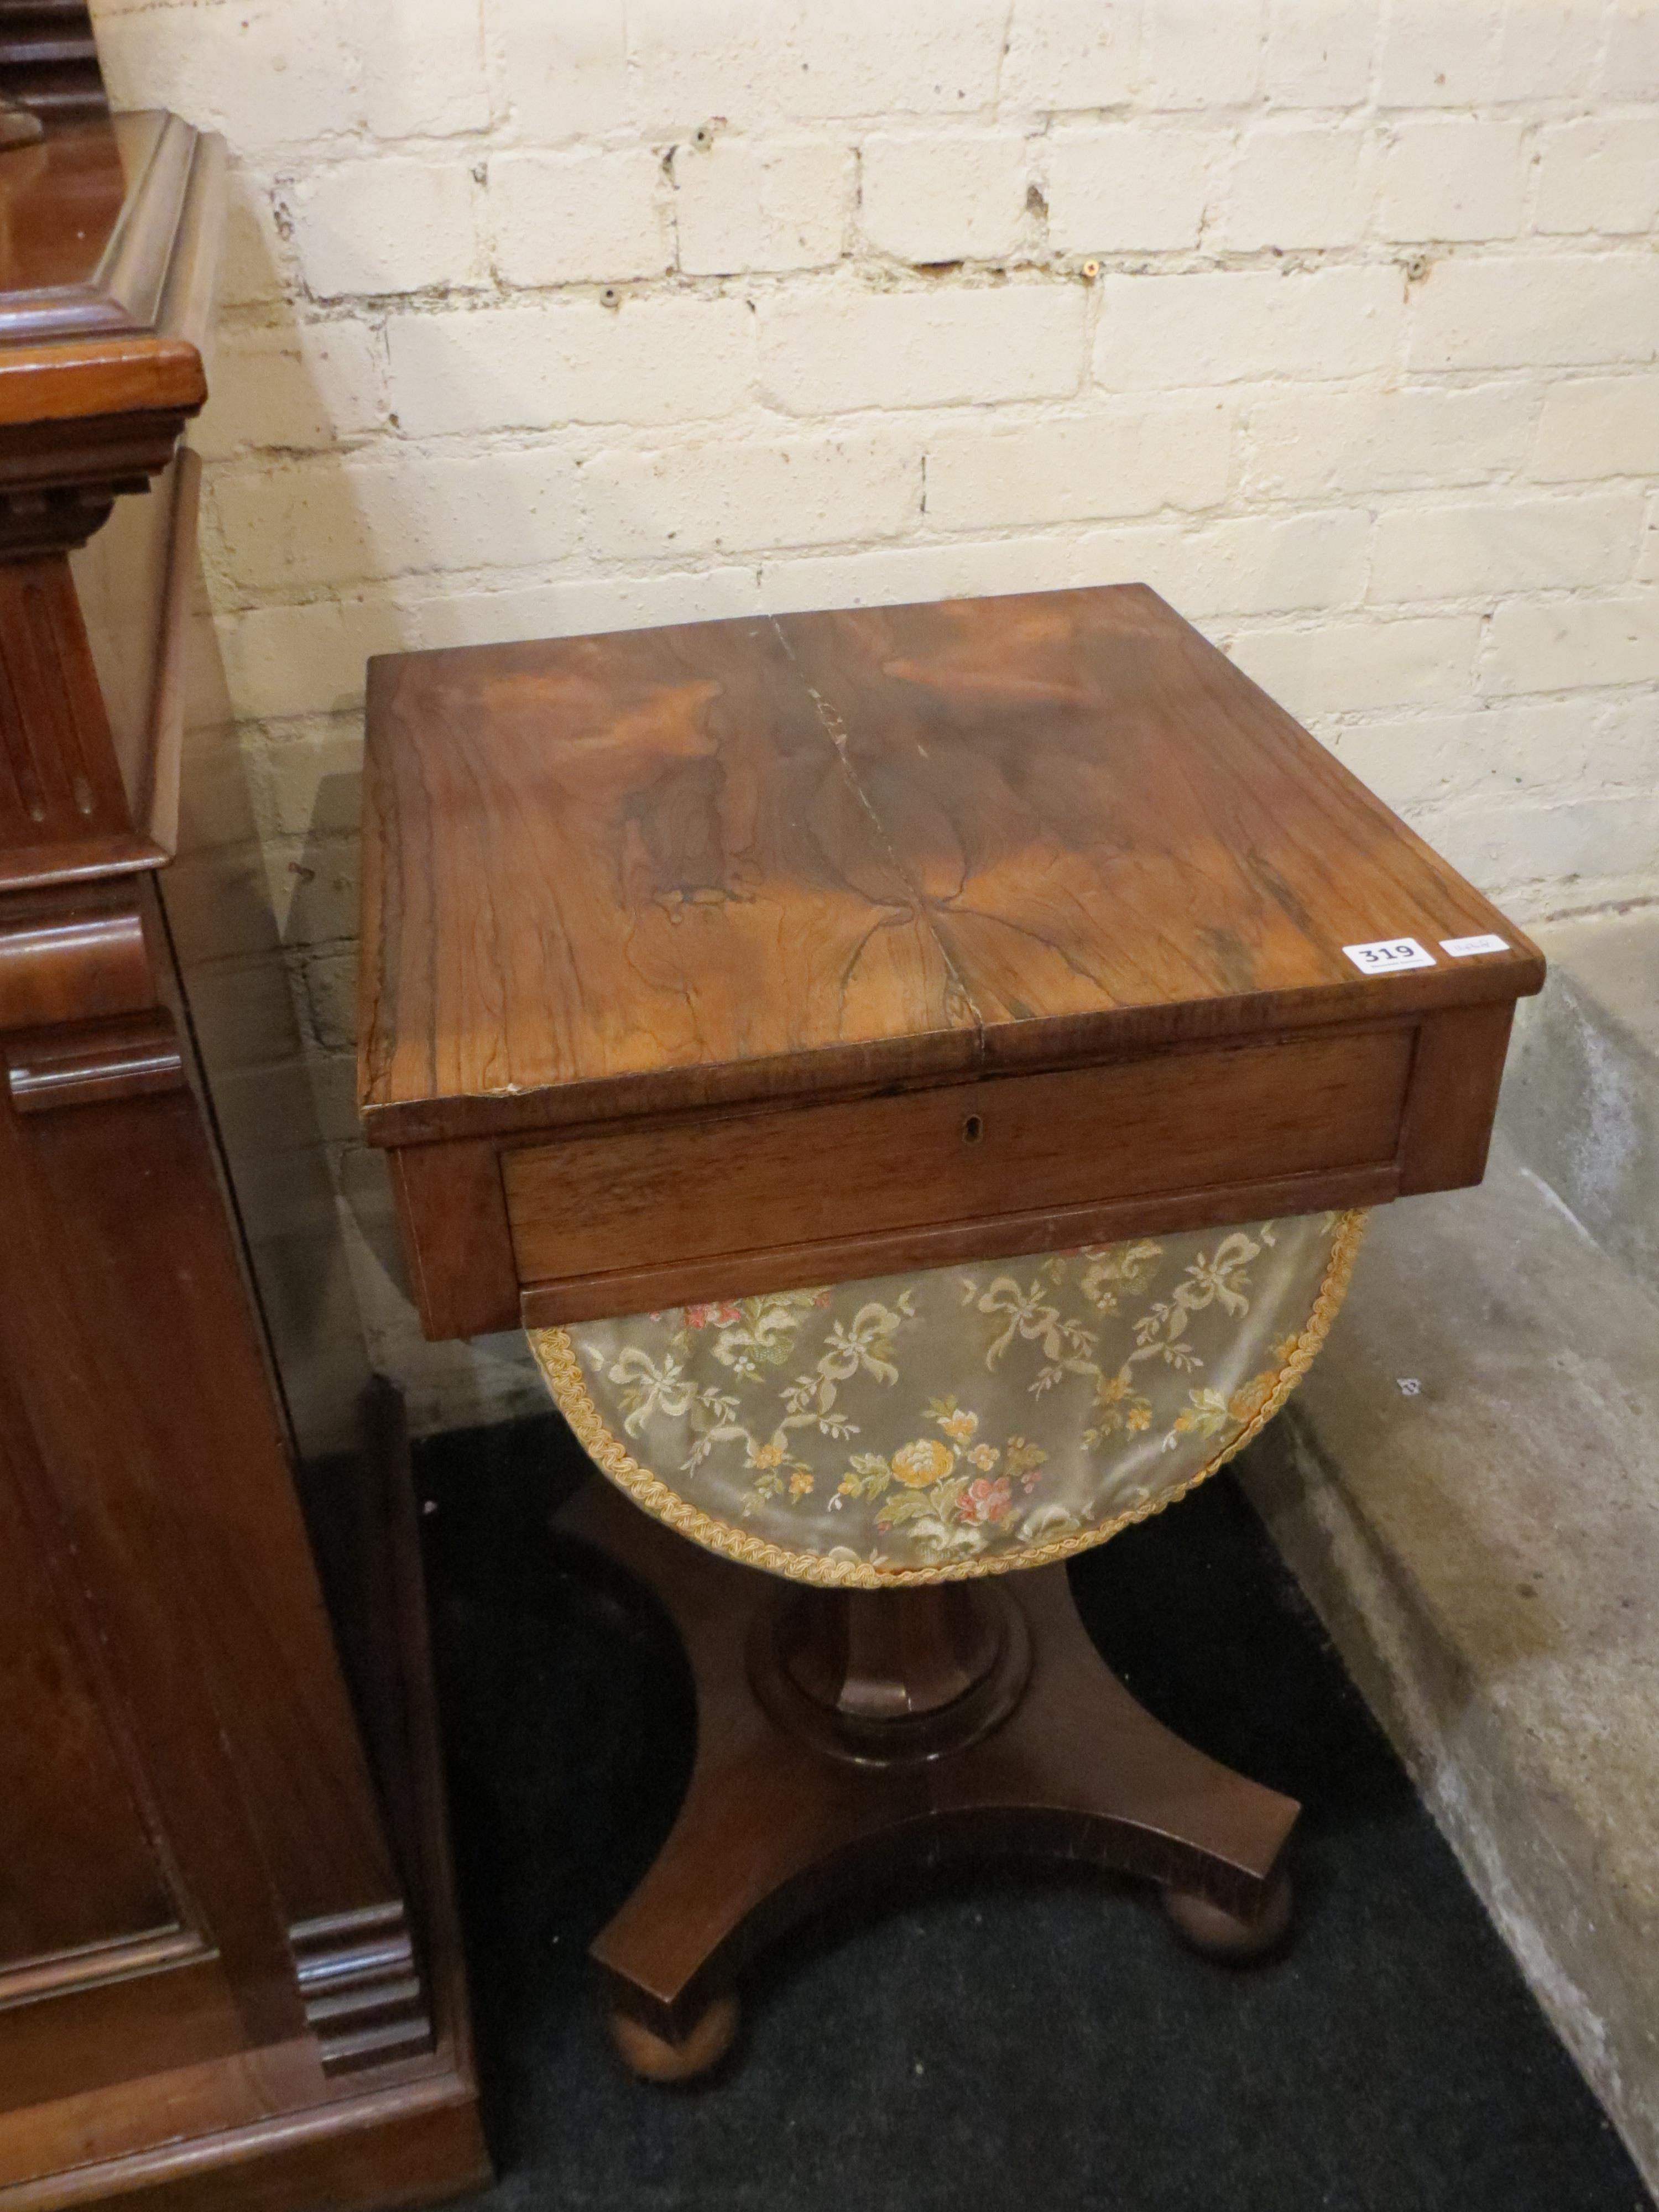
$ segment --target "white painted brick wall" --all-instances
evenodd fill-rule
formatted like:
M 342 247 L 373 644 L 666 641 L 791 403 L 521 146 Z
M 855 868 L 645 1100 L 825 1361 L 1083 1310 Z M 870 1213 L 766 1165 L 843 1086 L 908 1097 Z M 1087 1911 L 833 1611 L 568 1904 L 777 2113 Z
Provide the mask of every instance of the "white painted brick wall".
M 468 167 L 453 159 L 431 161 L 390 155 L 383 161 L 331 164 L 301 179 L 286 199 L 284 210 L 292 224 L 302 279 L 311 295 L 321 301 L 354 295 L 397 295 L 478 282 L 483 272 L 478 235 L 476 182 Z
M 1531 454 L 1530 474 L 1540 480 L 1583 481 L 1617 476 L 1640 478 L 1659 477 L 1659 375 L 1632 374 L 1615 378 L 1584 377 L 1559 381 L 1545 394 Z
M 852 147 L 833 140 L 783 139 L 763 145 L 720 136 L 705 149 L 677 149 L 672 171 L 672 204 L 679 270 L 689 276 L 717 276 L 818 268 L 837 261 L 848 247 L 858 160 Z
M 848 433 L 601 454 L 583 471 L 583 525 L 586 542 L 599 558 L 651 559 L 665 548 L 680 553 L 758 553 L 769 549 L 893 538 L 918 523 L 921 503 L 921 458 L 918 444 L 900 433 Z
M 228 133 L 236 164 L 214 400 L 198 433 L 210 474 L 204 539 L 228 688 L 216 754 L 196 746 L 179 896 L 227 964 L 201 991 L 244 1014 L 216 1024 L 226 1096 L 284 1100 L 295 1074 L 268 1024 L 271 963 L 286 977 L 332 1158 L 370 1350 L 410 1386 L 420 1425 L 537 1402 L 516 1347 L 423 1347 L 400 1290 L 383 1182 L 350 1142 L 355 780 L 364 659 L 372 652 L 824 605 L 1145 578 L 1186 610 L 1431 839 L 1522 918 L 1659 895 L 1659 0 L 112 0 L 94 6 L 107 72 L 122 104 L 163 103 Z M 284 937 L 275 953 L 248 934 L 252 884 L 270 886 Z M 234 761 L 252 814 L 228 804 Z
M 1439 116 L 1401 121 L 1386 135 L 1380 150 L 1378 180 L 1378 230 L 1384 239 L 1404 243 L 1506 239 L 1515 235 L 1522 225 L 1527 171 L 1527 133 L 1518 120 L 1482 120 L 1472 116 Z
M 374 138 L 388 143 L 411 137 L 437 137 L 488 131 L 492 118 L 479 10 L 467 7 L 428 7 L 411 15 L 399 0 L 357 0 L 357 24 L 362 57 L 365 125 Z
M 756 378 L 753 311 L 743 300 L 661 294 L 631 301 L 623 313 L 590 297 L 390 319 L 386 329 L 389 415 L 393 426 L 408 438 L 544 430 L 545 426 L 647 426 L 732 421 L 752 403 Z M 417 472 L 426 457 L 410 456 Z
M 940 286 L 921 290 L 872 290 L 845 279 L 804 297 L 779 292 L 758 303 L 762 402 L 787 415 L 829 415 L 869 408 L 898 410 L 1066 398 L 1079 394 L 1084 380 L 1087 302 L 1079 285 L 1059 286 L 1032 280 L 988 288 Z
M 1015 0 L 1008 14 L 1005 47 L 997 88 L 999 103 L 1012 114 L 1053 115 L 1068 111 L 1111 108 L 1133 98 L 1140 79 L 1141 11 L 1137 0 Z
M 923 266 L 964 259 L 998 261 L 1016 254 L 1024 234 L 1029 155 L 1027 140 L 1018 133 L 976 131 L 921 137 L 872 133 L 862 143 L 860 212 L 863 238 L 872 251 Z
M 1111 274 L 1102 280 L 1094 357 L 1095 375 L 1107 389 L 1130 390 L 1266 381 L 1319 381 L 1384 372 L 1395 360 L 1406 314 L 1405 285 L 1397 268 L 1379 265 L 1313 269 L 1286 267 L 1211 272 Z
M 488 179 L 495 272 L 509 288 L 544 288 L 578 283 L 603 283 L 671 274 L 674 261 L 671 211 L 661 161 L 649 147 L 613 151 L 509 152 L 489 161 Z
M 1215 175 L 1232 149 L 1229 135 L 1218 131 L 1125 123 L 1085 130 L 1057 128 L 1036 148 L 1036 161 L 1046 186 L 1049 246 L 1056 252 L 1085 255 L 1182 250 L 1196 246 L 1216 189 Z
M 1650 113 L 1581 119 L 1547 127 L 1540 133 L 1537 228 L 1544 233 L 1647 234 L 1659 215 L 1659 139 Z
M 980 425 L 936 434 L 927 447 L 927 515 L 941 530 L 999 528 L 1154 514 L 1162 508 L 1212 509 L 1224 499 L 1231 447 L 1232 410 L 1225 401 L 1205 393 L 1173 401 L 1118 402 L 1071 420 L 1043 421 L 990 432 Z
M 1246 253 L 1259 250 L 1351 246 L 1362 236 L 1371 212 L 1374 149 L 1370 133 L 1363 128 L 1274 119 L 1245 131 L 1236 157 L 1218 241 L 1224 248 Z
M 1317 108 L 1344 112 L 1364 106 L 1370 90 L 1378 11 L 1353 4 L 1352 0 L 1270 0 L 1262 83 L 1267 99 L 1277 107 Z

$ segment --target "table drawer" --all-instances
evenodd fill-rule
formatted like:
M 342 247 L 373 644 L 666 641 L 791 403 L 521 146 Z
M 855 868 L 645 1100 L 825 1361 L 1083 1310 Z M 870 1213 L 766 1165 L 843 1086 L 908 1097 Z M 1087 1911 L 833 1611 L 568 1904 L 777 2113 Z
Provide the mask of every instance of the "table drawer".
M 813 1106 L 747 1112 L 574 1135 L 508 1151 L 501 1158 L 508 1223 L 520 1282 L 634 1274 L 746 1253 L 1060 1214 L 1166 1193 L 1216 1190 L 1393 1161 L 1398 1151 L 1415 1032 L 1402 1027 L 1164 1054 L 1144 1060 L 992 1080 Z

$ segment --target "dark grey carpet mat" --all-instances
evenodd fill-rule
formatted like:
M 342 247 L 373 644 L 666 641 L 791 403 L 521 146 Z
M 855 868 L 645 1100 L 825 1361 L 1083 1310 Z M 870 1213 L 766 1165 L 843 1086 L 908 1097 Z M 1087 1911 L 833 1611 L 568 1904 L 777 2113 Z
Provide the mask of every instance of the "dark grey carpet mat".
M 1302 1799 L 1295 1937 L 1279 1960 L 1238 1972 L 1184 1952 L 1144 1895 L 1091 1880 L 960 1869 L 860 1899 L 777 1947 L 745 1981 L 746 2022 L 734 2054 L 706 2087 L 669 2093 L 635 2084 L 609 2052 L 586 1970 L 585 1946 L 647 1863 L 674 1814 L 696 1721 L 673 1639 L 641 1595 L 546 1525 L 586 1465 L 556 1416 L 433 1439 L 416 1452 L 471 1986 L 499 2187 L 477 2203 L 495 2212 L 1637 2212 L 1650 2203 L 1628 2159 L 1566 2057 L 1253 1515 L 1226 1478 L 1076 1565 L 1075 1592 L 1103 1653 L 1157 1716 L 1220 1759 Z

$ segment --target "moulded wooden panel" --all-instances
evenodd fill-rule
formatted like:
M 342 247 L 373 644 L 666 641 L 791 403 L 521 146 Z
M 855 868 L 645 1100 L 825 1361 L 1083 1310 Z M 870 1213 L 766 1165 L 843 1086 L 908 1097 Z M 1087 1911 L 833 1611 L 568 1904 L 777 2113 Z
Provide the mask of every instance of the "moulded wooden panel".
M 99 1692 L 82 1625 L 72 1616 L 73 1597 L 56 1584 L 48 1545 L 27 1510 L 7 1441 L 15 1419 L 0 1404 L 0 1559 L 4 1561 L 5 1601 L 0 1605 L 0 1708 L 7 1716 L 0 1745 L 0 2006 L 110 1970 L 111 1954 L 141 1941 L 180 1935 L 181 1903 L 167 1880 Z M 0 1375 L 0 1398 L 10 1395 Z
M 60 844 L 77 837 L 115 835 L 131 827 L 109 722 L 66 558 L 55 555 L 0 568 L 0 848 Z
M 21 1391 L 0 1364 L 0 1558 L 4 1563 L 6 1602 L 0 1609 L 0 2113 L 129 2076 L 137 2066 L 183 2065 L 240 2049 L 246 2036 L 222 1960 L 200 1927 L 143 1762 L 141 1738 L 124 1696 L 125 1674 L 108 1649 L 108 1620 L 88 1589 L 87 1556 L 61 1518 Z
M 194 1100 L 179 1073 L 172 1090 L 36 1112 L 0 1111 L 0 1187 L 15 1194 L 12 1240 L 0 1257 L 0 1352 L 20 1381 L 59 1505 L 88 1574 L 96 1573 L 110 1644 L 145 1667 L 147 1765 L 190 1768 L 196 1848 L 205 1840 L 210 1785 L 181 1721 L 212 1729 L 210 1767 L 238 1776 L 232 1819 L 253 1808 L 265 1862 L 253 1883 L 265 1903 L 274 1885 L 292 1922 L 384 1903 L 397 1893 L 305 1540 L 280 1427 Z M 118 1462 L 106 1449 L 112 1434 L 123 1439 Z
M 934 1224 L 954 1224 L 1390 1160 L 1397 1147 L 1413 1032 L 1396 1027 L 931 1089 L 881 1098 L 611 1130 L 507 1152 L 502 1167 L 519 1272 L 526 1282 Z
M 5 2118 L 0 2115 L 0 2178 L 15 2166 L 20 2178 L 0 2182 L 3 2212 L 57 2212 L 61 2206 L 118 2203 L 149 2212 L 333 2212 L 444 2202 L 486 2187 L 493 2178 L 478 2129 L 475 2092 L 452 2075 L 408 2077 L 312 2101 L 303 2091 L 305 2051 L 292 2046 L 262 2054 L 259 2069 L 198 2068 L 158 2074 L 125 2100 L 118 2091 L 66 2100 L 34 2119 L 29 2148 L 10 2158 Z M 172 2130 L 155 2140 L 155 2112 L 172 2118 Z
M 198 1946 L 193 1954 L 176 1958 L 145 1953 L 137 1946 L 109 1960 L 109 1978 L 44 1990 L 40 1996 L 0 2008 L 0 2121 L 49 2106 L 70 2091 L 117 2091 L 136 2077 L 204 2063 L 234 2064 L 244 2059 L 246 2041 L 234 1987 L 222 1960 Z

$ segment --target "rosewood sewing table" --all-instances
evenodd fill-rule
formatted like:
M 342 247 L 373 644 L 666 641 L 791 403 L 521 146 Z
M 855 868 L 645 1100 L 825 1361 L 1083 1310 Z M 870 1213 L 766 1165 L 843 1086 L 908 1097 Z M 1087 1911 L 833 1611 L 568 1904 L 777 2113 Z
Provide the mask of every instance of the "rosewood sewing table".
M 1147 588 L 1126 586 L 392 656 L 371 667 L 360 1099 L 368 1137 L 388 1152 L 422 1322 L 434 1338 L 572 1322 L 1254 1219 L 1366 1206 L 1480 1178 L 1515 1000 L 1541 984 L 1536 950 L 1265 695 Z M 1060 1567 L 921 1590 L 799 1590 L 702 1554 L 608 1495 L 578 1513 L 662 1589 L 700 1677 L 700 1762 L 686 1809 L 658 1865 L 599 1942 L 624 2052 L 641 2070 L 684 2075 L 710 2062 L 731 2031 L 730 1978 L 755 1942 L 874 1857 L 960 1845 L 1091 1857 L 1158 1880 L 1183 1932 L 1208 1948 L 1243 1954 L 1271 1941 L 1287 1910 L 1279 1862 L 1296 1808 L 1168 1737 L 1107 1676 L 1074 1623 Z

